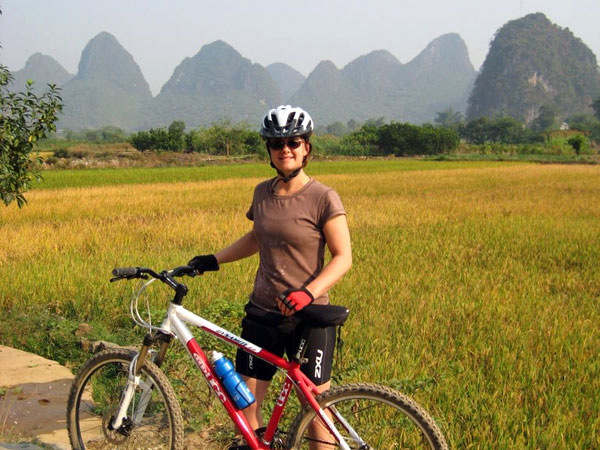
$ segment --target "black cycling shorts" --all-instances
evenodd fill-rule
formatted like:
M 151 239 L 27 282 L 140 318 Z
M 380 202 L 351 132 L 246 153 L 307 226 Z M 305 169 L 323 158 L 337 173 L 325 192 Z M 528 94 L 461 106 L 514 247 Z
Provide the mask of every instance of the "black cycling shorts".
M 302 335 L 303 327 L 298 318 L 293 316 L 285 317 L 278 313 L 264 311 L 249 302 L 245 307 L 246 315 L 242 321 L 242 338 L 269 351 L 281 357 L 286 353 L 289 359 L 296 351 Z M 323 328 L 314 328 L 309 339 L 305 356 L 309 361 L 301 366 L 302 372 L 317 386 L 325 383 L 330 380 L 336 339 L 335 326 Z M 277 368 L 269 363 L 238 348 L 236 359 L 236 371 L 243 375 L 261 380 L 270 381 L 273 377 Z

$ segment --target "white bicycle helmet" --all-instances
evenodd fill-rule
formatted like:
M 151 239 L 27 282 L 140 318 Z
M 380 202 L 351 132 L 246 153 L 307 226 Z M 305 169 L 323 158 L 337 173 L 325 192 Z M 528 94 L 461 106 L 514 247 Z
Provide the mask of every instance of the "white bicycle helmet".
M 271 109 L 265 116 L 262 123 L 260 134 L 263 138 L 281 138 L 301 136 L 306 137 L 310 136 L 314 128 L 312 119 L 308 113 L 299 107 L 293 107 L 290 105 L 281 105 L 275 109 Z

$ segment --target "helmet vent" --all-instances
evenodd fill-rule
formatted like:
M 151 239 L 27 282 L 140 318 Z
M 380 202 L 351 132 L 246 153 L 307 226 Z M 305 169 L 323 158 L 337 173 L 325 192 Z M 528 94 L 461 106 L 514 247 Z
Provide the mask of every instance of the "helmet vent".
M 298 107 L 292 107 L 289 105 L 283 105 L 271 110 L 265 115 L 262 125 L 260 133 L 263 138 L 304 136 L 309 135 L 313 132 L 313 123 L 309 114 L 305 111 Z

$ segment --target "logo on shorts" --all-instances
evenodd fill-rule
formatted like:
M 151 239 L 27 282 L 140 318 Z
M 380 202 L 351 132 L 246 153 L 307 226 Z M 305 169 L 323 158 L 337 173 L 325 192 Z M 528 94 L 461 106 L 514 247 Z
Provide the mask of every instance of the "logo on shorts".
M 253 368 L 253 355 L 248 355 L 248 367 L 251 371 Z
M 321 376 L 323 352 L 321 349 L 320 349 L 317 350 L 317 355 L 315 361 L 315 378 L 321 379 Z

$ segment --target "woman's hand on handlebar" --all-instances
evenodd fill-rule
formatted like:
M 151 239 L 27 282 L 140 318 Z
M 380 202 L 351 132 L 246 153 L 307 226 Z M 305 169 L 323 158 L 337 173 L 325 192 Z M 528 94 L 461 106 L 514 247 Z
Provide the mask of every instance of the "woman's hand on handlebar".
M 209 255 L 200 255 L 196 256 L 190 260 L 187 264 L 196 271 L 200 275 L 207 271 L 219 271 L 219 265 L 217 260 L 214 254 Z

